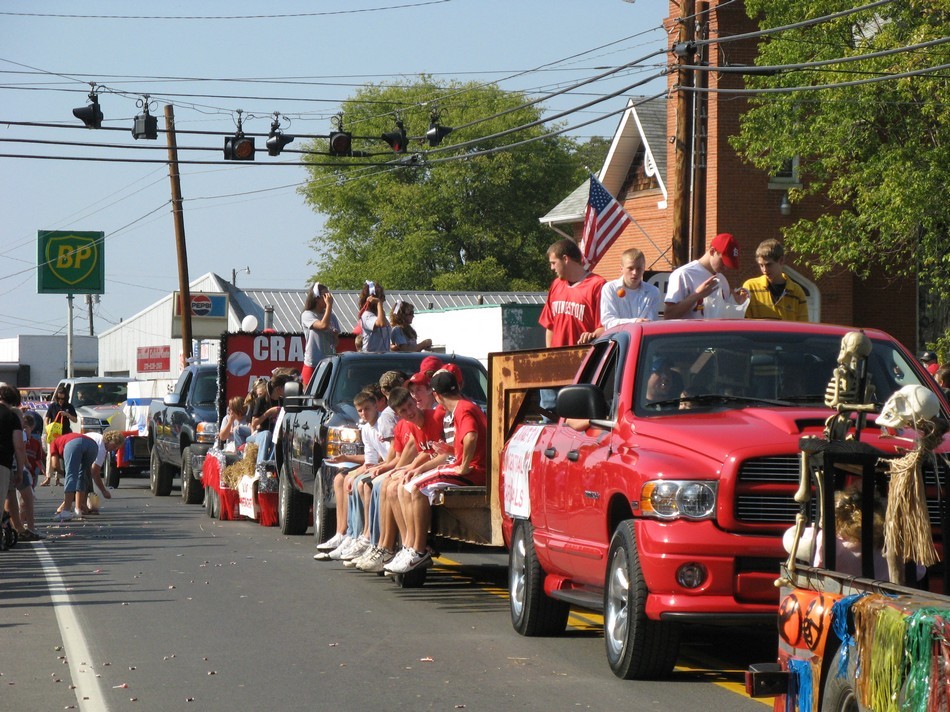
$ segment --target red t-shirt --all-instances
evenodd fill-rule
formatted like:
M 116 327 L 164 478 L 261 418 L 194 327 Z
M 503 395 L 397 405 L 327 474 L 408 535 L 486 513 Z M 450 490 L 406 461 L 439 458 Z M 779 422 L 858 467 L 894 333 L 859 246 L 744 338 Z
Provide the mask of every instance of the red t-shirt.
M 395 450 L 396 456 L 402 453 L 407 443 L 412 440 L 413 436 L 412 424 L 405 420 L 401 419 L 395 423 L 393 435 L 393 441 L 392 445 Z
M 595 274 L 589 274 L 583 280 L 570 285 L 566 280 L 558 278 L 553 281 L 549 289 L 547 299 L 539 320 L 541 327 L 552 330 L 551 347 L 576 345 L 582 333 L 591 332 L 601 326 L 600 315 L 600 297 L 602 288 L 607 280 Z
M 454 449 L 456 464 L 461 463 L 463 455 L 463 440 L 466 434 L 474 432 L 477 436 L 475 451 L 470 464 L 471 471 L 465 475 L 475 485 L 485 485 L 485 480 L 487 429 L 487 417 L 476 404 L 470 401 L 463 399 L 458 402 L 453 413 L 453 421 L 455 429 Z
M 50 445 L 49 449 L 52 456 L 63 457 L 65 445 L 73 439 L 84 437 L 81 433 L 67 433 L 56 438 Z
M 444 442 L 442 418 L 438 416 L 434 410 L 423 410 L 424 417 L 424 421 L 421 427 L 413 423 L 408 423 L 412 429 L 415 442 L 419 452 L 427 452 L 433 455 L 437 454 L 435 448 L 435 444 L 439 442 Z

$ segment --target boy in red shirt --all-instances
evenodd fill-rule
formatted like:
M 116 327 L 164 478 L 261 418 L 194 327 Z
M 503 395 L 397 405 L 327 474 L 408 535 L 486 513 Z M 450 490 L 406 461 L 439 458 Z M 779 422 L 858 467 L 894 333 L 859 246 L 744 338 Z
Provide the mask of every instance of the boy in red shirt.
M 431 554 L 427 551 L 426 542 L 431 520 L 431 503 L 437 493 L 446 489 L 465 486 L 484 485 L 486 478 L 486 449 L 487 418 L 477 405 L 462 397 L 456 375 L 443 369 L 433 376 L 430 385 L 439 404 L 451 415 L 454 428 L 454 443 L 452 447 L 436 447 L 439 454 L 406 473 L 399 495 L 407 523 L 403 551 L 385 568 L 392 573 L 405 573 L 415 568 L 432 566 Z

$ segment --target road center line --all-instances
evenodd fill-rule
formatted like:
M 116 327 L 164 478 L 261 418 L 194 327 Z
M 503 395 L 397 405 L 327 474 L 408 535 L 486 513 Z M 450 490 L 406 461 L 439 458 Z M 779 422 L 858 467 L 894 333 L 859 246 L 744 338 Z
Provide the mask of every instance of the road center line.
M 75 689 L 79 709 L 83 710 L 107 712 L 108 708 L 99 679 L 95 674 L 90 650 L 64 581 L 48 550 L 42 542 L 35 542 L 34 549 L 43 568 L 62 639 L 70 673 Z

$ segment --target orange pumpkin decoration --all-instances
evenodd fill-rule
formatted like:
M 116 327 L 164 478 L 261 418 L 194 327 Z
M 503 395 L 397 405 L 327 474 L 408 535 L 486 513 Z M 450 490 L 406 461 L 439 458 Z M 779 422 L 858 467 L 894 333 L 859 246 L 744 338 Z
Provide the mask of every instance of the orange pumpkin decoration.
M 802 623 L 804 619 L 804 609 L 798 597 L 806 592 L 794 591 L 785 597 L 780 604 L 778 620 L 778 627 L 781 638 L 792 647 L 799 647 L 802 635 Z
M 832 608 L 834 604 L 840 597 L 832 594 L 823 593 L 816 596 L 808 603 L 802 623 L 802 638 L 810 651 L 819 651 L 824 649 L 828 634 L 832 626 Z

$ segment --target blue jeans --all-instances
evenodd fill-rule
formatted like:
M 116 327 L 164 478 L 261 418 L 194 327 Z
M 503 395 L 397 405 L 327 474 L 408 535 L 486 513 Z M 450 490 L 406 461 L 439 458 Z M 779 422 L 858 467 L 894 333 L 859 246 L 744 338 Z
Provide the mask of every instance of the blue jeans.
M 355 485 L 347 498 L 347 534 L 355 538 L 361 535 L 364 527 L 363 514 L 363 504 Z
M 86 492 L 85 475 L 94 463 L 98 454 L 98 444 L 90 438 L 80 437 L 66 443 L 63 454 L 65 474 L 65 481 L 64 492 L 69 493 L 74 493 L 81 490 Z
M 257 462 L 259 464 L 268 461 L 273 448 L 272 437 L 271 431 L 267 430 L 261 430 L 248 436 L 245 441 L 247 443 L 253 443 L 258 445 Z

